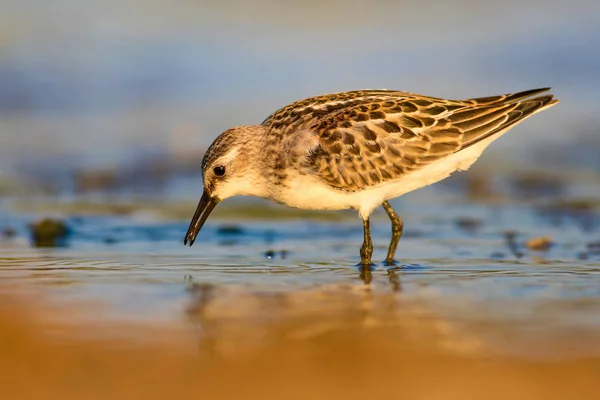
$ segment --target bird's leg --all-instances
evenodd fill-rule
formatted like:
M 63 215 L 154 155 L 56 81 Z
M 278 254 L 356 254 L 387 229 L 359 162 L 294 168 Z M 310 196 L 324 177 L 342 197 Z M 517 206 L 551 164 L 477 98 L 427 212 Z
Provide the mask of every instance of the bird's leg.
M 364 239 L 360 251 L 361 260 L 360 267 L 360 277 L 366 285 L 369 285 L 372 279 L 372 275 L 371 271 L 372 265 L 371 259 L 373 251 L 373 247 L 371 238 L 370 233 L 370 222 L 369 218 L 363 220 Z
M 403 231 L 403 222 L 401 218 L 396 214 L 394 210 L 388 202 L 389 201 L 384 201 L 382 205 L 389 217 L 391 221 L 392 227 L 392 236 L 387 255 L 385 263 L 388 267 L 394 265 L 394 258 L 397 246 Z
M 361 267 L 371 267 L 372 263 L 371 258 L 373 251 L 373 246 L 370 233 L 370 222 L 369 218 L 363 219 L 364 240 L 360 250 L 361 262 Z

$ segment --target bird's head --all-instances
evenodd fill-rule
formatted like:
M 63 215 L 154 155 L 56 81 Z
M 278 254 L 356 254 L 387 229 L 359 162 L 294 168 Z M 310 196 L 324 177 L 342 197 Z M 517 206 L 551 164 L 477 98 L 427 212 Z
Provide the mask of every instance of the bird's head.
M 208 217 L 216 205 L 221 201 L 231 197 L 239 195 L 264 196 L 264 175 L 261 171 L 262 142 L 259 138 L 266 128 L 259 126 L 243 126 L 230 129 L 218 136 L 208 149 L 203 159 L 202 165 L 203 177 L 203 193 L 184 240 L 184 244 L 193 245 L 197 235 Z

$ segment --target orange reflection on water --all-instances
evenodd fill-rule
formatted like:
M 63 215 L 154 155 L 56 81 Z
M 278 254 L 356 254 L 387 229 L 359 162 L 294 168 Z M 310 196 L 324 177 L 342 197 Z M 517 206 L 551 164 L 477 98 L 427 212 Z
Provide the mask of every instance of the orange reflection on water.
M 305 399 L 310 397 L 350 399 L 376 397 L 439 399 L 521 399 L 596 398 L 600 383 L 600 358 L 565 358 L 551 361 L 518 359 L 495 355 L 469 331 L 454 329 L 451 324 L 409 304 L 399 307 L 389 296 L 375 296 L 366 289 L 349 289 L 349 296 L 342 296 L 340 290 L 307 290 L 284 298 L 272 294 L 256 297 L 242 293 L 212 305 L 205 302 L 220 294 L 207 287 L 199 289 L 197 300 L 182 322 L 157 326 L 114 322 L 68 323 L 70 314 L 76 321 L 82 314 L 95 315 L 95 308 L 58 308 L 45 305 L 39 295 L 3 294 L 0 303 L 0 372 L 4 399 L 110 399 L 218 398 Z M 98 335 L 99 328 L 107 335 Z

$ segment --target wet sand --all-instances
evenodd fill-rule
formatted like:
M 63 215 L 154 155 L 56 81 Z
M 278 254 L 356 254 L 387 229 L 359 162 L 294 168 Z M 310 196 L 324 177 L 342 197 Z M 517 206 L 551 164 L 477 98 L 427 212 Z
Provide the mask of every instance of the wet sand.
M 94 307 L 58 307 L 48 305 L 40 293 L 3 294 L 0 309 L 0 370 L 4 399 L 154 399 L 191 397 L 200 398 L 297 399 L 310 398 L 372 398 L 376 396 L 433 399 L 538 399 L 596 398 L 600 384 L 600 357 L 562 357 L 558 359 L 530 359 L 497 355 L 476 339 L 477 326 L 458 331 L 425 308 L 409 303 L 400 306 L 388 295 L 374 296 L 364 289 L 332 288 L 299 292 L 286 299 L 270 296 L 251 298 L 244 294 L 212 309 L 202 302 L 202 293 L 190 305 L 186 318 L 174 323 L 68 323 L 70 314 L 77 321 L 82 314 L 93 315 L 101 310 Z M 267 306 L 281 304 L 283 299 L 287 306 L 274 306 L 275 314 L 271 314 Z M 94 331 L 103 329 L 101 338 Z M 570 344 L 557 342 L 558 347 Z

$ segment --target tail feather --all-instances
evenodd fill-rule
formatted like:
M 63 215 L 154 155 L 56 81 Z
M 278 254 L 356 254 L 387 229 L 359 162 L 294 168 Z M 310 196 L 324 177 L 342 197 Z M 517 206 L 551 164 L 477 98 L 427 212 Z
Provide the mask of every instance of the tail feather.
M 546 88 L 541 88 L 528 90 L 515 93 L 486 97 L 472 98 L 463 101 L 465 102 L 469 102 L 476 105 L 486 106 L 490 106 L 502 103 L 503 104 L 510 104 L 523 99 L 529 98 L 537 94 L 545 92 L 552 88 L 548 87 Z
M 459 151 L 469 147 L 483 140 L 500 132 L 504 132 L 513 126 L 521 122 L 532 115 L 553 106 L 559 102 L 559 99 L 554 99 L 552 94 L 545 95 L 531 98 L 526 98 L 534 94 L 549 90 L 547 89 L 536 89 L 507 96 L 502 100 L 494 101 L 483 106 L 485 108 L 504 108 L 508 105 L 513 104 L 507 110 L 511 110 L 502 118 L 506 118 L 502 123 L 485 132 L 476 132 L 480 135 L 472 135 L 467 142 L 462 145 Z M 515 104 L 516 99 L 525 99 Z

